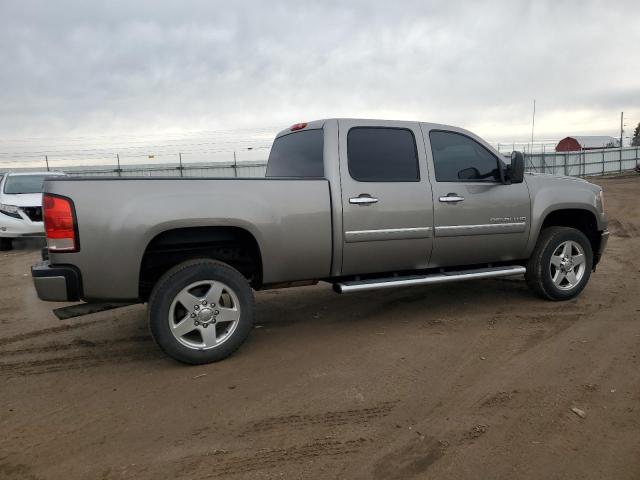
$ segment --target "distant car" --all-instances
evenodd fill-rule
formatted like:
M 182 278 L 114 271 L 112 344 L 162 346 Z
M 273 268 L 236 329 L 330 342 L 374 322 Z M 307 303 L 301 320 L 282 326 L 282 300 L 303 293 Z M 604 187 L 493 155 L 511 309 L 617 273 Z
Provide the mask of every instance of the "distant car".
M 64 175 L 64 173 L 54 172 L 29 172 L 27 173 L 7 173 L 0 177 L 0 250 L 4 251 L 12 249 L 12 239 L 22 237 L 44 236 L 44 229 L 42 213 L 42 193 L 44 181 L 47 177 Z

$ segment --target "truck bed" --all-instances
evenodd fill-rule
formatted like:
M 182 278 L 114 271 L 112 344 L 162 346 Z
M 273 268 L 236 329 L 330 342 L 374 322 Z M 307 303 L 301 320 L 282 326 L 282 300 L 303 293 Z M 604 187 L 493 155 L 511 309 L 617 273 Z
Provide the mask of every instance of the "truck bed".
M 82 272 L 82 299 L 134 299 L 138 297 L 140 266 L 147 245 L 159 234 L 171 230 L 190 227 L 227 226 L 241 228 L 253 235 L 260 249 L 264 284 L 321 278 L 329 275 L 332 258 L 332 228 L 329 183 L 323 179 L 272 179 L 186 178 L 66 178 L 50 180 L 45 183 L 45 192 L 61 195 L 72 199 L 75 205 L 78 227 L 80 250 L 75 253 L 51 253 L 50 264 L 71 264 Z

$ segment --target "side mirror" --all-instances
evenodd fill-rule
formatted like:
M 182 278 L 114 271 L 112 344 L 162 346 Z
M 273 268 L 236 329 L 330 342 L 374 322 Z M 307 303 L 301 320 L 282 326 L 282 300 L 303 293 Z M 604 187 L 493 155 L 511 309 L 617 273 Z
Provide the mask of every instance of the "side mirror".
M 458 172 L 458 179 L 463 180 L 469 180 L 482 178 L 481 177 L 480 173 L 477 168 L 473 167 L 469 167 Z
M 511 164 L 507 167 L 506 171 L 505 180 L 509 183 L 522 183 L 524 178 L 525 162 L 523 153 L 519 151 L 513 151 L 511 157 Z

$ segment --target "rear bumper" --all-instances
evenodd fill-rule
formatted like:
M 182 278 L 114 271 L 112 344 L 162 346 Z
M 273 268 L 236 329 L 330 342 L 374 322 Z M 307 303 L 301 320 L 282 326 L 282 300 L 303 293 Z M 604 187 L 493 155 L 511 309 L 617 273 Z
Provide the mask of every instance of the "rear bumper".
M 594 265 L 594 267 L 598 264 L 606 247 L 609 237 L 610 234 L 608 230 L 604 230 L 601 234 L 600 240 L 597 252 L 595 252 Z
M 80 273 L 75 267 L 63 265 L 64 266 L 51 266 L 48 261 L 44 261 L 32 266 L 31 271 L 34 284 L 38 297 L 42 300 L 63 302 L 80 300 L 81 294 L 81 278 Z

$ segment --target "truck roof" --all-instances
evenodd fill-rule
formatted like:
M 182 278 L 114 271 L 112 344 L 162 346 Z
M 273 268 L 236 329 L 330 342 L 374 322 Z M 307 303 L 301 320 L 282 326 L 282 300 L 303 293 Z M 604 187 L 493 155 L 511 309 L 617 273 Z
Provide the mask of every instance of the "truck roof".
M 322 119 L 305 122 L 305 127 L 299 129 L 299 130 L 306 129 L 313 129 L 322 128 L 325 122 L 332 121 L 368 122 L 372 122 L 388 124 L 390 127 L 398 123 L 413 122 L 428 126 L 429 129 L 438 128 L 463 132 L 472 133 L 462 128 L 450 125 L 436 123 L 411 120 L 368 119 L 362 118 L 332 118 Z M 292 126 L 277 133 L 276 138 L 293 132 Z M 295 124 L 295 126 L 301 125 L 303 124 Z

